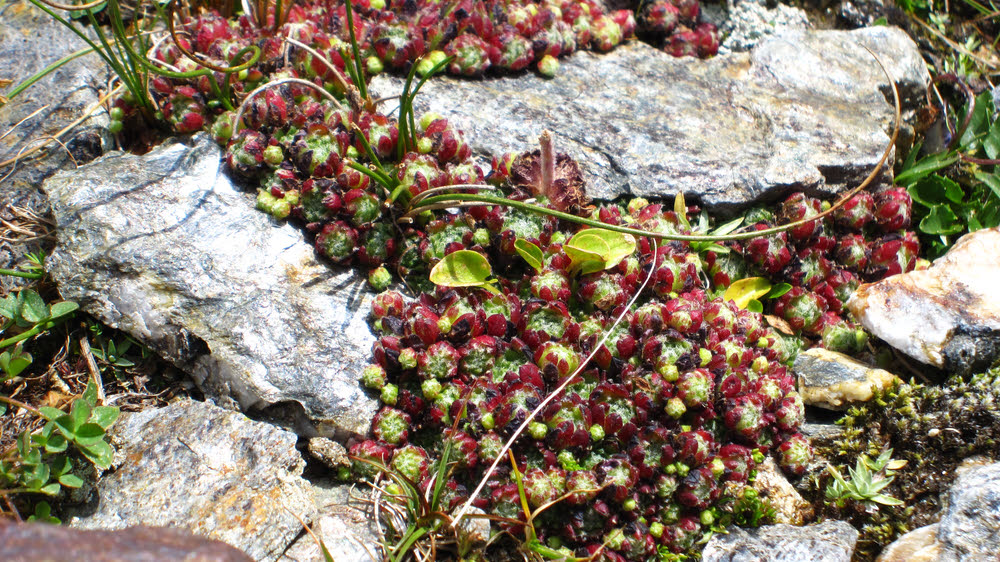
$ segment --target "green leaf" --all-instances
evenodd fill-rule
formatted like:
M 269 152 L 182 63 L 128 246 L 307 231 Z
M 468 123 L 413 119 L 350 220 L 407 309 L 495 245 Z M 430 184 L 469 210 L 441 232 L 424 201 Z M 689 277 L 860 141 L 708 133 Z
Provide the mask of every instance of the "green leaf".
M 38 492 L 51 496 L 55 496 L 59 494 L 61 487 L 61 485 L 57 482 L 43 486 Z
M 68 440 L 61 434 L 53 434 L 47 441 L 45 445 L 46 452 L 51 453 L 60 453 L 66 451 L 68 444 Z
M 539 272 L 541 271 L 544 263 L 544 255 L 540 248 L 534 244 L 522 238 L 518 238 L 514 244 L 516 252 L 530 265 Z
M 995 159 L 1000 155 L 1000 119 L 997 119 L 990 128 L 989 132 L 983 142 L 983 148 L 988 158 Z
M 759 314 L 763 313 L 763 307 L 762 302 L 756 299 L 752 299 L 747 303 L 746 310 Z
M 60 477 L 70 472 L 72 468 L 72 463 L 68 457 L 64 455 L 60 455 L 50 462 L 51 476 Z
M 635 251 L 636 243 L 634 236 L 598 228 L 588 228 L 578 232 L 562 247 L 571 259 L 570 269 L 577 271 L 583 275 L 610 268 L 615 266 Z
M 92 445 L 99 441 L 102 441 L 105 435 L 105 430 L 100 426 L 94 423 L 84 423 L 76 432 L 74 441 L 79 445 L 83 446 Z
M 0 415 L 4 415 L 6 412 L 7 408 L 7 404 L 5 403 L 0 403 Z
M 723 295 L 724 300 L 731 300 L 741 309 L 746 309 L 748 304 L 753 300 L 758 299 L 768 294 L 771 289 L 772 285 L 766 278 L 760 277 L 752 277 L 738 280 L 732 283 Z
M 903 170 L 895 179 L 896 184 L 908 187 L 918 180 L 928 175 L 951 165 L 959 160 L 959 156 L 953 152 L 944 152 L 933 154 L 921 160 L 911 167 Z
M 964 230 L 964 226 L 949 206 L 943 205 L 934 205 L 926 216 L 920 221 L 919 226 L 920 230 L 925 233 L 935 235 L 944 235 L 955 234 Z
M 86 423 L 90 416 L 92 410 L 90 405 L 85 399 L 75 399 L 72 405 L 70 413 L 70 422 L 69 426 L 71 433 L 75 434 L 84 423 Z
M 46 501 L 42 501 L 35 505 L 34 514 L 28 517 L 28 522 L 38 522 L 57 525 L 60 524 L 60 520 L 52 516 L 51 515 L 51 506 Z
M 0 299 L 0 315 L 10 320 L 17 320 L 20 316 L 20 303 L 18 297 L 13 294 L 8 294 L 6 298 Z
M 773 286 L 766 296 L 769 299 L 774 299 L 779 297 L 791 290 L 792 286 L 787 283 L 780 283 Z
M 1000 177 L 995 173 L 991 174 L 981 171 L 974 172 L 974 177 L 985 184 L 994 194 L 1000 200 Z
M 80 447 L 80 451 L 98 468 L 105 470 L 111 466 L 114 452 L 111 446 L 102 440 L 94 444 Z
M 111 406 L 98 406 L 94 408 L 91 416 L 90 421 L 96 424 L 106 430 L 117 420 L 120 414 L 119 408 Z
M 27 321 L 33 323 L 37 323 L 48 318 L 49 314 L 49 307 L 38 293 L 30 289 L 23 289 L 20 294 L 24 296 L 24 304 L 20 315 Z
M 950 202 L 961 203 L 964 197 L 964 193 L 960 185 L 952 180 L 938 175 L 933 174 L 919 180 L 906 189 L 913 199 L 913 200 L 927 207 Z
M 22 353 L 17 350 L 12 351 L 6 351 L 0 354 L 0 368 L 8 377 L 12 377 L 16 376 L 25 370 L 32 363 L 33 357 L 28 353 Z
M 606 263 L 604 256 L 610 251 L 606 243 L 600 237 L 588 235 L 583 237 L 578 235 L 562 246 L 564 251 L 571 259 L 570 270 L 578 272 L 582 275 L 599 271 L 605 269 Z
M 873 21 L 871 25 L 872 27 L 879 26 L 887 26 L 888 24 L 887 18 L 884 16 L 882 16 Z
M 74 474 L 65 474 L 60 476 L 58 480 L 61 485 L 71 488 L 78 488 L 82 486 L 84 482 L 82 478 Z
M 981 141 L 981 137 L 987 132 L 989 106 L 992 105 L 989 92 L 987 91 L 977 96 L 974 110 L 970 122 L 960 138 L 958 145 L 964 150 L 969 151 L 976 151 Z
M 39 412 L 46 420 L 53 421 L 60 417 L 64 415 L 63 411 L 56 408 L 45 406 L 39 407 Z
M 483 285 L 491 273 L 491 267 L 486 258 L 477 252 L 470 250 L 460 250 L 447 255 L 433 267 L 430 273 L 430 280 L 437 285 L 448 287 L 470 287 Z
M 98 391 L 97 386 L 93 380 L 89 380 L 87 385 L 81 398 L 88 404 L 93 407 L 97 405 Z
M 675 197 L 674 204 L 674 211 L 680 224 L 689 229 L 690 228 L 690 224 L 687 218 L 687 206 L 683 192 L 679 192 Z
M 70 314 L 80 308 L 77 303 L 70 301 L 60 301 L 52 305 L 50 309 L 50 315 L 53 320 Z
M 711 232 L 711 234 L 716 235 L 725 235 L 729 234 L 738 228 L 744 221 L 744 217 L 740 216 L 718 227 Z
M 596 236 L 603 240 L 609 249 L 607 254 L 601 254 L 605 262 L 605 269 L 614 267 L 636 250 L 636 241 L 634 236 L 628 234 L 597 228 L 583 230 L 581 232 Z

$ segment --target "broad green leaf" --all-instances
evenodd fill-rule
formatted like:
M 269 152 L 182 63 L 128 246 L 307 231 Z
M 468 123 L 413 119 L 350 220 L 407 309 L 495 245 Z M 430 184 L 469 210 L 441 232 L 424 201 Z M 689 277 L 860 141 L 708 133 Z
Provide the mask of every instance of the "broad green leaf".
M 590 235 L 599 237 L 608 246 L 608 253 L 603 254 L 606 269 L 614 267 L 636 250 L 636 241 L 633 235 L 597 228 L 582 231 L 577 234 L 586 233 Z
M 65 474 L 60 476 L 58 480 L 61 485 L 71 488 L 78 488 L 82 486 L 84 482 L 82 478 L 74 474 Z
M 102 440 L 94 444 L 80 447 L 80 451 L 98 468 L 104 470 L 108 469 L 111 465 L 114 451 L 110 445 Z
M 0 415 L 4 415 L 6 412 L 7 408 L 7 404 L 5 403 L 0 403 Z
M 98 406 L 94 408 L 91 416 L 90 421 L 98 425 L 106 430 L 116 421 L 120 414 L 119 408 L 111 406 Z
M 983 148 L 988 158 L 995 159 L 1000 155 L 1000 119 L 997 119 L 990 128 L 989 133 L 983 141 Z
M 741 309 L 746 309 L 748 304 L 753 300 L 758 299 L 768 294 L 772 286 L 766 278 L 760 277 L 754 277 L 741 279 L 732 283 L 723 295 L 724 300 L 731 300 Z
M 772 299 L 777 298 L 783 295 L 793 288 L 790 284 L 786 283 L 780 283 L 773 286 L 767 294 L 767 298 Z
M 51 516 L 51 506 L 46 501 L 42 501 L 35 505 L 34 514 L 28 517 L 28 522 L 38 522 L 57 525 L 61 523 L 59 519 Z
M 598 236 L 577 234 L 570 241 L 563 245 L 563 249 L 571 260 L 570 270 L 584 275 L 605 269 L 606 263 L 605 257 L 610 251 L 606 243 Z
M 93 380 L 89 380 L 87 385 L 81 398 L 88 404 L 93 407 L 97 405 L 98 391 L 97 386 Z
M 975 178 L 984 183 L 994 194 L 1000 200 L 1000 175 L 993 173 L 987 173 L 982 171 L 978 171 L 974 173 Z
M 50 437 L 45 445 L 46 452 L 51 453 L 58 453 L 66 451 L 68 445 L 68 441 L 60 432 Z
M 460 250 L 447 255 L 432 268 L 430 275 L 430 280 L 437 285 L 448 287 L 470 287 L 483 285 L 491 273 L 491 267 L 486 258 L 477 252 L 470 250 Z
M 927 207 L 950 202 L 960 203 L 964 197 L 964 193 L 960 185 L 948 178 L 933 174 L 919 180 L 906 189 L 913 199 L 913 200 Z
M 70 301 L 62 301 L 55 303 L 51 306 L 50 311 L 51 318 L 55 319 L 69 314 L 79 309 L 79 305 L 77 303 Z
M 988 91 L 981 93 L 976 99 L 976 102 L 970 122 L 961 137 L 958 144 L 964 150 L 971 151 L 975 151 L 981 143 L 982 136 L 987 132 L 989 107 L 992 105 L 990 95 Z M 962 115 L 966 114 L 963 109 Z
M 934 205 L 926 216 L 919 222 L 919 227 L 922 232 L 935 235 L 945 235 L 954 234 L 962 231 L 964 226 L 949 206 L 943 205 Z
M 72 468 L 72 463 L 68 457 L 64 455 L 60 455 L 50 462 L 51 475 L 57 478 L 70 472 Z
M 7 351 L 0 353 L 0 368 L 8 377 L 12 377 L 16 376 L 22 372 L 32 363 L 32 356 L 27 353 L 19 353 L 15 350 L 15 352 Z
M 49 307 L 38 293 L 30 289 L 20 291 L 24 298 L 24 304 L 21 313 L 22 317 L 27 321 L 33 323 L 37 323 L 49 317 Z
M 53 421 L 60 417 L 64 415 L 63 411 L 56 408 L 45 406 L 39 407 L 39 411 L 46 420 Z
M 51 496 L 55 496 L 59 494 L 61 488 L 60 484 L 56 482 L 43 486 L 38 492 Z
M 90 405 L 84 399 L 75 399 L 72 405 L 70 413 L 70 428 L 72 433 L 75 434 L 84 423 L 86 423 L 90 416 L 92 409 Z
M 895 179 L 896 184 L 908 187 L 918 180 L 928 175 L 951 165 L 959 160 L 959 156 L 952 152 L 942 152 L 925 157 L 911 167 L 903 170 Z
M 544 256 L 540 248 L 534 244 L 522 238 L 518 238 L 514 244 L 516 252 L 530 265 L 539 272 L 541 271 L 544 263 Z
M 763 306 L 761 302 L 756 299 L 752 299 L 747 303 L 746 310 L 760 314 L 763 313 Z
M 94 423 L 85 423 L 79 427 L 75 435 L 75 442 L 82 446 L 92 445 L 104 439 L 105 433 L 104 429 L 100 426 Z
M 8 294 L 5 298 L 0 299 L 0 315 L 10 320 L 15 320 L 19 318 L 20 304 L 16 295 L 12 294 Z

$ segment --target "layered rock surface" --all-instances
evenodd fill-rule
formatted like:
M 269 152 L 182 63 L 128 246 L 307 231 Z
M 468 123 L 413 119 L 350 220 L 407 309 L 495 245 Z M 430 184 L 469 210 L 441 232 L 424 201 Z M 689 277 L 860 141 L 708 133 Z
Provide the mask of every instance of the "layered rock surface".
M 582 52 L 564 60 L 558 75 L 551 81 L 532 75 L 475 81 L 436 78 L 426 83 L 416 101 L 416 110 L 439 112 L 465 131 L 474 151 L 487 157 L 534 148 L 542 130 L 552 131 L 557 149 L 581 161 L 589 196 L 610 199 L 624 194 L 671 197 L 681 191 L 715 210 L 728 211 L 755 201 L 775 199 L 794 189 L 826 196 L 855 185 L 870 172 L 886 148 L 893 112 L 886 98 L 889 84 L 866 47 L 885 63 L 905 99 L 922 97 L 928 78 L 916 45 L 900 29 L 878 27 L 855 31 L 794 31 L 764 40 L 751 52 L 720 56 L 706 61 L 676 58 L 636 41 L 605 54 Z M 400 78 L 379 76 L 372 86 L 384 96 L 403 91 Z
M 245 416 L 203 403 L 188 400 L 126 416 L 116 424 L 111 434 L 117 452 L 114 470 L 98 481 L 95 502 L 72 512 L 71 526 L 90 529 L 119 529 L 135 525 L 186 527 L 200 535 L 225 542 L 240 549 L 256 560 L 276 560 L 302 531 L 300 520 L 311 521 L 317 513 L 310 487 L 301 477 L 304 462 L 295 447 L 296 435 L 267 424 L 249 420 Z
M 254 208 L 252 197 L 233 184 L 222 170 L 220 149 L 207 135 L 197 135 L 189 143 L 170 142 L 141 157 L 114 153 L 76 172 L 59 174 L 44 184 L 59 228 L 59 244 L 46 265 L 65 298 L 76 302 L 107 325 L 124 330 L 191 374 L 207 395 L 247 410 L 292 402 L 292 411 L 302 411 L 323 432 L 333 434 L 366 433 L 376 406 L 356 382 L 375 341 L 366 322 L 370 297 L 362 278 L 350 270 L 336 269 L 319 261 L 300 230 L 289 224 L 279 225 Z

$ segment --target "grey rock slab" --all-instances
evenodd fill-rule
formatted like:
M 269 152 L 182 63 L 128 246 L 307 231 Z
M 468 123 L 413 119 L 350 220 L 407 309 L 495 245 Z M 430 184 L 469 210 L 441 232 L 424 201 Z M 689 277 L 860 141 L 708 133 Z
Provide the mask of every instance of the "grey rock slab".
M 378 531 L 370 516 L 371 504 L 364 496 L 365 490 L 357 487 L 319 482 L 313 487 L 319 514 L 312 527 L 313 531 L 330 553 L 336 562 L 379 562 L 383 560 Z M 317 542 L 312 536 L 306 535 L 297 540 L 284 554 L 278 562 L 324 562 L 324 558 Z
M 44 184 L 59 229 L 58 246 L 46 265 L 62 294 L 110 326 L 124 330 L 188 372 L 207 395 L 231 407 L 258 409 L 280 403 L 305 414 L 320 433 L 335 436 L 366 433 L 377 404 L 362 391 L 358 379 L 374 340 L 366 321 L 371 295 L 360 275 L 319 262 L 300 230 L 289 224 L 280 225 L 254 208 L 253 198 L 233 184 L 222 171 L 219 146 L 201 133 L 184 142 L 170 142 L 143 156 L 113 153 L 75 171 L 59 173 Z
M 48 148 L 34 154 L 28 152 L 62 129 L 83 116 L 86 109 L 98 101 L 97 87 L 106 86 L 107 74 L 97 55 L 90 54 L 69 62 L 22 92 L 0 108 L 0 162 L 12 162 L 0 167 L 0 218 L 16 222 L 16 214 L 10 206 L 24 208 L 38 215 L 46 215 L 49 203 L 40 189 L 41 181 L 59 169 L 68 169 L 99 156 L 112 140 L 106 129 L 108 121 L 105 110 L 99 109 L 60 138 L 65 147 L 52 143 Z M 11 86 L 0 89 L 0 95 L 8 94 L 19 84 L 55 61 L 86 46 L 83 40 L 72 34 L 42 11 L 23 0 L 0 4 L 0 61 L 4 61 L 0 78 L 12 80 Z M 0 242 L 0 267 L 11 267 L 21 261 L 26 253 L 48 248 L 45 241 L 34 240 L 21 243 Z M 0 279 L 0 287 L 5 291 L 26 284 L 25 280 L 3 275 Z
M 74 513 L 69 522 L 71 526 L 89 529 L 119 529 L 135 525 L 183 527 L 205 537 L 222 541 L 240 549 L 255 560 L 276 560 L 303 530 L 296 515 L 306 521 L 312 520 L 316 512 L 310 486 L 301 476 L 305 463 L 295 446 L 296 435 L 265 423 L 250 420 L 242 414 L 192 400 L 182 400 L 160 409 L 152 409 L 124 416 L 111 431 L 111 442 L 116 447 L 115 466 L 98 481 L 96 503 Z
M 920 361 L 949 371 L 967 374 L 985 369 L 1000 356 L 1000 302 L 996 289 L 1000 274 L 1000 227 L 970 233 L 959 239 L 947 254 L 936 260 L 930 268 L 890 277 L 879 282 L 860 286 L 846 306 L 865 328 L 897 349 Z
M 717 534 L 710 539 L 702 553 L 702 562 L 755 562 L 763 560 L 770 562 L 850 562 L 859 532 L 844 521 L 827 521 L 819 524 L 801 527 L 781 524 L 745 530 L 737 527 L 730 527 L 727 535 Z
M 884 390 L 900 379 L 896 376 L 882 369 L 871 367 L 844 354 L 819 348 L 814 348 L 798 354 L 793 364 L 794 371 L 798 376 L 798 390 L 805 404 L 836 410 L 844 409 L 856 402 L 863 402 L 872 398 L 874 390 Z
M 916 46 L 900 29 L 882 27 L 853 31 L 801 31 L 768 38 L 750 52 L 716 57 L 708 60 L 678 59 L 642 43 L 632 42 L 603 55 L 583 51 L 563 60 L 558 76 L 547 80 L 532 74 L 475 81 L 437 78 L 426 83 L 414 104 L 418 112 L 434 111 L 454 121 L 476 153 L 485 156 L 535 149 L 542 130 L 552 131 L 556 148 L 580 162 L 590 197 L 611 199 L 624 194 L 671 197 L 681 191 L 716 211 L 731 211 L 752 202 L 775 199 L 793 189 L 825 196 L 855 185 L 870 172 L 886 148 L 893 112 L 885 97 L 889 85 L 866 46 L 882 59 L 904 95 L 921 95 L 929 78 Z M 372 87 L 382 95 L 399 94 L 403 86 L 401 78 L 381 75 Z
M 97 88 L 106 86 L 107 74 L 103 63 L 96 54 L 89 54 L 69 62 L 34 84 L 0 108 L 0 136 L 13 127 L 10 133 L 0 140 L 0 162 L 10 159 L 83 116 L 86 107 L 98 101 Z M 14 1 L 0 6 L 0 60 L 6 61 L 2 76 L 14 83 L 0 94 L 8 92 L 23 81 L 65 56 L 86 47 L 86 43 L 42 11 L 25 1 Z M 106 111 L 100 110 L 62 138 L 72 156 L 55 144 L 41 160 L 27 159 L 12 166 L 0 168 L 0 176 L 8 186 L 37 193 L 41 180 L 63 167 L 73 167 L 74 159 L 88 160 L 100 155 L 108 140 Z M 26 195 L 7 193 L 4 200 L 16 195 Z
M 938 525 L 936 538 L 940 544 L 939 562 L 995 560 L 1000 549 L 1000 462 L 987 465 L 969 468 L 958 472 L 958 477 L 948 493 L 948 505 Z

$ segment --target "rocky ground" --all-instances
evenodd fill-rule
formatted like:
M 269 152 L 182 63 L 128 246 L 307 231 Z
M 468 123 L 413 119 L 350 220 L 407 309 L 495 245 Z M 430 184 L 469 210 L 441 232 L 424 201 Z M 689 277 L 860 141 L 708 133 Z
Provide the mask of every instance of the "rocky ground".
M 98 425 L 101 404 L 124 410 L 108 432 L 111 451 L 51 501 L 62 528 L 12 522 L 39 511 L 40 494 L 5 495 L 0 522 L 0 552 L 9 560 L 31 560 L 101 549 L 109 559 L 178 558 L 184 553 L 200 560 L 322 560 L 320 540 L 334 560 L 381 560 L 387 529 L 401 513 L 351 475 L 348 449 L 370 435 L 373 417 L 391 402 L 358 382 L 385 335 L 369 323 L 374 293 L 365 272 L 335 265 L 314 250 L 313 234 L 254 209 L 254 191 L 226 165 L 226 151 L 206 132 L 167 138 L 142 155 L 116 150 L 106 110 L 74 123 L 106 90 L 107 75 L 94 58 L 72 61 L 0 109 L 3 259 L 13 267 L 30 252 L 45 249 L 47 279 L 34 286 L 46 301 L 78 302 L 82 313 L 35 342 L 33 366 L 2 383 L 0 394 L 15 400 L 0 419 L 2 461 L 15 457 L 17 436 L 40 426 L 31 407 L 64 408 L 92 382 L 102 389 L 86 420 Z M 747 1 L 702 7 L 722 32 L 720 54 L 709 59 L 677 58 L 636 39 L 606 53 L 581 51 L 564 58 L 554 78 L 525 73 L 478 79 L 435 77 L 416 99 L 416 113 L 435 112 L 463 131 L 474 159 L 488 168 L 491 159 L 534 149 L 543 130 L 580 166 L 587 193 L 596 200 L 663 199 L 669 209 L 678 192 L 722 221 L 757 205 L 775 208 L 793 191 L 829 199 L 860 183 L 877 166 L 893 131 L 892 88 L 871 55 L 883 62 L 902 100 L 904 122 L 893 159 L 922 138 L 929 59 L 941 69 L 941 54 L 912 21 L 902 28 L 873 24 L 879 17 L 906 24 L 898 10 L 875 3 L 844 2 L 821 11 Z M 1000 231 L 993 227 L 966 236 L 932 266 L 861 286 L 845 306 L 872 341 L 850 356 L 817 347 L 800 353 L 790 366 L 806 419 L 795 427 L 810 441 L 817 455 L 799 468 L 779 453 L 757 460 L 748 500 L 740 505 L 752 515 L 683 552 L 609 547 L 608 559 L 672 560 L 689 554 L 707 560 L 983 560 L 995 555 L 1000 485 L 995 402 L 1000 385 L 1000 312 L 990 286 L 1000 275 Z M 0 6 L 0 53 L 22 64 L 1 77 L 18 82 L 79 46 L 57 24 L 24 3 Z M 468 519 L 458 536 L 441 530 L 442 557 L 559 558 L 558 543 L 534 544 L 524 536 L 495 543 L 485 519 Z M 404 78 L 388 72 L 375 77 L 369 87 L 384 97 L 403 91 Z M 39 158 L 22 160 L 32 142 L 74 126 Z M 891 165 L 869 189 L 881 193 L 894 183 Z M 176 527 L 210 540 L 202 542 L 145 527 Z M 28 280 L 0 276 L 11 295 Z M 973 55 L 993 65 L 997 57 L 987 50 Z M 716 512 L 694 524 L 712 530 Z

